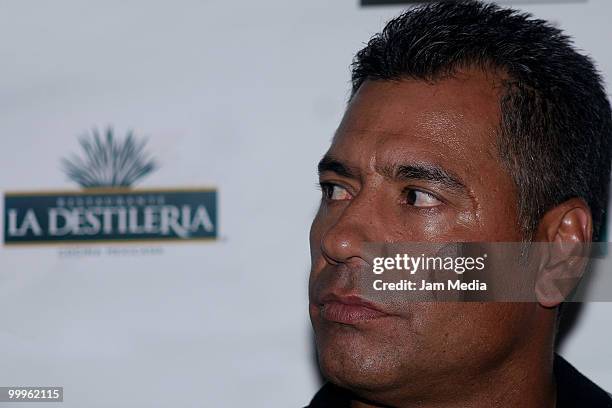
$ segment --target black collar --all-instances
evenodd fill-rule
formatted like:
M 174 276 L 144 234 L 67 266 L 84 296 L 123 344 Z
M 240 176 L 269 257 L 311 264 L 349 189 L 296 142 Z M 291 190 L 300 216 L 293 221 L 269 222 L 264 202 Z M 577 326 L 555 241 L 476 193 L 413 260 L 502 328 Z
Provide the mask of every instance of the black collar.
M 557 408 L 612 408 L 612 398 L 603 390 L 579 372 L 561 356 L 555 355 L 554 370 L 557 387 Z M 330 383 L 326 383 L 314 397 L 310 404 L 307 408 L 350 408 L 351 397 L 351 393 Z

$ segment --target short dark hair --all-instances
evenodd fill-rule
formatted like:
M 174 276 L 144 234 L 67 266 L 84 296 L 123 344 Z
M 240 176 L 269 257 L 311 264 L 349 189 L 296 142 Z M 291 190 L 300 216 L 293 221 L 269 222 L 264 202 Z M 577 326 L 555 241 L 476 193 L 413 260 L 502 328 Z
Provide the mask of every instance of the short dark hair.
M 451 76 L 461 69 L 474 67 L 503 74 L 504 91 L 500 101 L 501 117 L 497 142 L 501 157 L 518 189 L 519 220 L 525 236 L 531 236 L 546 211 L 570 198 L 580 197 L 588 204 L 592 213 L 594 241 L 598 239 L 607 208 L 610 179 L 611 155 L 612 115 L 602 80 L 592 61 L 574 49 L 571 39 L 549 23 L 534 18 L 529 14 L 491 4 L 469 0 L 439 2 L 411 9 L 392 20 L 357 53 L 352 65 L 352 97 L 366 80 L 400 80 L 406 78 L 433 81 Z

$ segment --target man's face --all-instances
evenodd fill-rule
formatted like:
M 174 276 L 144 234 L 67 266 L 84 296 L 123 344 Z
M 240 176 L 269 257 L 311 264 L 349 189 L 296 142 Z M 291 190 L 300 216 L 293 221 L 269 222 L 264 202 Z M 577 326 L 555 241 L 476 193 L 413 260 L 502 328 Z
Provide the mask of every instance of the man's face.
M 423 389 L 443 386 L 450 376 L 474 374 L 493 366 L 519 344 L 533 322 L 535 304 L 434 303 L 414 302 L 399 307 L 388 304 L 373 304 L 374 311 L 362 306 L 369 301 L 352 283 L 351 275 L 372 270 L 363 244 L 410 242 L 516 242 L 522 239 L 517 216 L 517 198 L 515 186 L 500 159 L 495 140 L 500 121 L 500 89 L 492 77 L 478 71 L 470 71 L 453 78 L 431 83 L 414 80 L 365 82 L 351 102 L 330 148 L 320 165 L 323 199 L 311 229 L 310 242 L 312 262 L 309 293 L 311 318 L 315 331 L 320 366 L 325 376 L 337 384 L 368 394 L 392 393 L 410 383 Z

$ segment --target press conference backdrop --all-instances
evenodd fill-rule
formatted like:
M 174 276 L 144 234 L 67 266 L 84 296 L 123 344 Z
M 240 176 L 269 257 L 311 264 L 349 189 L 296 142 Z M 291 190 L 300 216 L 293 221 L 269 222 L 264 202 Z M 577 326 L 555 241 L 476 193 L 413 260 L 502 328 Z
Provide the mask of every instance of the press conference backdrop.
M 349 66 L 353 53 L 402 6 L 361 7 L 356 0 L 260 1 L 116 1 L 94 2 L 59 0 L 51 2 L 4 1 L 0 5 L 0 144 L 3 246 L 0 255 L 0 386 L 63 386 L 65 407 L 232 407 L 241 406 L 274 407 L 303 406 L 318 387 L 307 312 L 308 228 L 317 206 L 315 164 L 325 150 L 341 116 L 348 93 Z M 575 36 L 577 45 L 594 56 L 607 80 L 612 80 L 611 26 L 612 4 L 607 0 L 519 6 L 558 23 Z M 612 390 L 610 303 L 587 304 L 581 320 L 562 350 L 564 355 L 608 390 Z

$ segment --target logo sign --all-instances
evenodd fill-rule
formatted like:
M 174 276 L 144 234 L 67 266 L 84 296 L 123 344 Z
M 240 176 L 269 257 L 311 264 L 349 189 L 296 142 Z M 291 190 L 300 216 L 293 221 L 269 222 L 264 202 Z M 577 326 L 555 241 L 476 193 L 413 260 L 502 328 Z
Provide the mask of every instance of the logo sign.
M 426 1 L 421 1 L 413 0 L 415 1 L 405 0 L 361 0 L 361 5 L 366 6 L 373 5 L 377 5 L 408 4 L 414 4 L 428 2 Z
M 388 5 L 413 5 L 421 3 L 430 3 L 439 1 L 441 0 L 361 0 L 361 6 Z M 498 0 L 497 3 L 502 3 L 510 4 L 514 3 L 519 4 L 535 4 L 558 3 L 573 3 L 586 2 L 586 0 Z
M 145 153 L 145 141 L 139 141 L 130 133 L 122 140 L 115 140 L 112 129 L 107 129 L 105 137 L 93 130 L 93 137 L 83 137 L 80 142 L 85 155 L 62 160 L 63 169 L 69 178 L 83 187 L 83 191 L 31 192 L 6 192 L 4 199 L 4 244 L 80 242 L 186 240 L 216 239 L 217 235 L 217 192 L 213 189 L 144 189 L 134 190 L 130 188 L 136 181 L 157 169 L 157 163 Z

